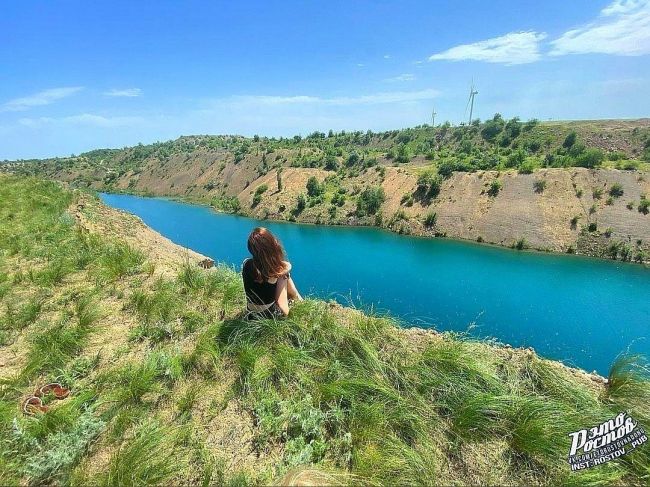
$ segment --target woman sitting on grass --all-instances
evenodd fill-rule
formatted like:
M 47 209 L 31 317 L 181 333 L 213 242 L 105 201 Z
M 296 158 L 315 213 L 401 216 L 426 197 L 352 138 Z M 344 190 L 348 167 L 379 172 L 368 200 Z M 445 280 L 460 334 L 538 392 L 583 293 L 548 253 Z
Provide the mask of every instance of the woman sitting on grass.
M 242 274 L 247 301 L 247 319 L 283 317 L 288 315 L 290 300 L 303 300 L 290 275 L 291 264 L 285 260 L 285 254 L 280 242 L 270 231 L 264 228 L 258 227 L 251 232 L 248 239 L 248 249 L 253 257 L 245 260 L 242 266 Z

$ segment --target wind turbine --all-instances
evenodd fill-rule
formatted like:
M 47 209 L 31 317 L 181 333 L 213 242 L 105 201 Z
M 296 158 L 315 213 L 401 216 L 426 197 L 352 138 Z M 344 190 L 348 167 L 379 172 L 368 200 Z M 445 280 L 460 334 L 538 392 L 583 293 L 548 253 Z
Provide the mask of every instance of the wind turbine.
M 469 115 L 468 126 L 471 125 L 472 119 L 474 100 L 476 94 L 478 94 L 478 91 L 476 90 L 472 79 L 472 83 L 470 89 L 469 98 L 466 107 L 465 113 L 467 113 L 467 109 L 469 106 L 470 110 Z
M 433 107 L 432 112 L 431 118 L 432 120 L 432 127 L 435 127 L 435 118 L 436 114 L 435 107 Z

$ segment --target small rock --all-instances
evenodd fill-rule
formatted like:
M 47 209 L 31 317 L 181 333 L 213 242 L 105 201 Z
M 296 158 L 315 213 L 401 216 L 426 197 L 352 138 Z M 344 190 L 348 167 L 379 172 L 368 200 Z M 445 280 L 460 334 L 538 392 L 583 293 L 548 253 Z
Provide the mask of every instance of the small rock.
M 199 267 L 203 268 L 204 269 L 209 269 L 213 267 L 214 267 L 214 260 L 209 258 L 206 258 L 198 263 Z

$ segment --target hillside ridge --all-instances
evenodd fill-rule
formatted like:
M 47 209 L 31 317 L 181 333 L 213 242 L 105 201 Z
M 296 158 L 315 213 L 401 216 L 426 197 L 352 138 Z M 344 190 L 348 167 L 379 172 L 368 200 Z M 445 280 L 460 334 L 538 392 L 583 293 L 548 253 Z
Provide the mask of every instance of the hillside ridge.
M 636 262 L 650 262 L 650 119 L 562 122 L 505 120 L 496 115 L 493 119 L 468 126 L 424 126 L 387 132 L 313 133 L 306 137 L 280 138 L 225 136 L 188 136 L 169 142 L 115 150 L 97 150 L 71 158 L 5 163 L 2 170 L 25 174 L 35 174 L 98 190 L 172 197 L 209 204 L 219 211 L 234 212 L 254 217 L 334 225 L 372 225 L 407 234 L 459 238 L 523 249 L 576 253 Z

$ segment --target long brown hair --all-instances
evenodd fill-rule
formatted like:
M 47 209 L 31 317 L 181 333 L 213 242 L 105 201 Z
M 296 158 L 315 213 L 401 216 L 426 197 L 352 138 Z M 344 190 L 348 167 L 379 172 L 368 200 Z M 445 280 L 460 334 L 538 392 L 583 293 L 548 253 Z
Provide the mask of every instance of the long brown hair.
M 278 278 L 286 274 L 285 253 L 280 241 L 268 230 L 262 227 L 258 227 L 253 230 L 249 236 L 247 245 L 249 252 L 253 255 L 254 273 L 254 279 L 258 282 L 262 282 L 267 279 Z

